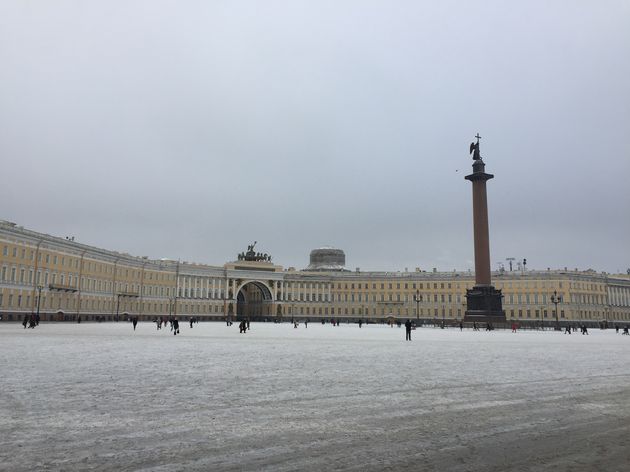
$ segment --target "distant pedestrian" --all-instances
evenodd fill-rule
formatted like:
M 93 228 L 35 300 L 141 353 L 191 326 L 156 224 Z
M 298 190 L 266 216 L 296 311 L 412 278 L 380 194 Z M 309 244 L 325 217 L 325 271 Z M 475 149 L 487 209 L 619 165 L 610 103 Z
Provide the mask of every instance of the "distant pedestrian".
M 361 319 L 360 319 L 358 323 L 359 327 L 360 328 L 361 328 L 363 323 Z
M 132 321 L 134 332 L 136 329 L 136 328 L 138 321 L 138 317 L 133 317 Z
M 305 319 L 304 323 L 305 327 L 306 329 L 308 324 L 308 319 Z
M 412 325 L 410 320 L 408 319 L 405 323 L 406 336 L 406 340 L 409 341 L 411 341 L 411 331 Z
M 24 328 L 25 329 L 26 329 L 29 319 L 28 315 L 24 315 L 23 321 L 22 324 Z
M 571 327 L 569 326 L 568 325 L 565 329 L 565 334 L 571 334 Z
M 619 332 L 619 326 L 617 325 L 615 326 L 616 334 L 620 333 Z
M 623 332 L 622 335 L 630 335 L 629 329 L 627 325 L 623 328 Z
M 179 323 L 176 317 L 172 321 L 172 329 L 174 333 L 174 335 L 176 335 L 180 332 L 179 329 Z
M 192 317 L 191 316 L 189 322 L 191 330 L 193 328 L 194 318 Z
M 77 323 L 80 324 L 81 322 L 81 318 L 80 314 L 77 318 Z
M 463 331 L 463 322 L 460 321 L 459 325 L 460 329 L 460 331 Z

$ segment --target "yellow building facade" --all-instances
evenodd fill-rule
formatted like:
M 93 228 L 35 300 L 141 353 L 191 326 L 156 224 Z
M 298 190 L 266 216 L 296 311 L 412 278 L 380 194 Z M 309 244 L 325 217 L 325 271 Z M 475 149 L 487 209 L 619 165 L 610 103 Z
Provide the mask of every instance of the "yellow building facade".
M 9 222 L 0 222 L 0 313 L 3 321 L 17 321 L 37 312 L 44 321 L 113 320 L 137 316 L 143 321 L 165 316 L 194 317 L 203 320 L 220 320 L 243 317 L 254 319 L 298 318 L 356 320 L 414 319 L 423 323 L 456 323 L 462 319 L 466 308 L 466 290 L 474 286 L 474 274 L 467 272 L 398 272 L 302 271 L 284 268 L 267 260 L 239 260 L 216 266 L 144 258 L 93 247 L 70 240 L 28 230 Z M 589 271 L 526 271 L 493 273 L 493 283 L 504 294 L 503 305 L 508 322 L 552 326 L 558 321 L 562 324 L 630 324 L 630 277 Z

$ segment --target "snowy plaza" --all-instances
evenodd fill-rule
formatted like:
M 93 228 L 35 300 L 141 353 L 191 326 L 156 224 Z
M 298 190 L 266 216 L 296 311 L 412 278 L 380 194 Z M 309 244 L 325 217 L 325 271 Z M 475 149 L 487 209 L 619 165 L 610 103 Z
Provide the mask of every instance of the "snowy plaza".
M 423 327 L 412 332 L 412 342 L 405 342 L 404 327 L 307 324 L 295 329 L 291 324 L 252 323 L 250 332 L 239 334 L 238 324 L 200 323 L 191 328 L 182 322 L 179 336 L 149 323 L 140 323 L 134 333 L 131 323 L 43 323 L 35 329 L 25 329 L 18 323 L 0 323 L 0 342 L 2 346 L 0 408 L 0 471 L 64 470 L 171 471 L 416 470 L 439 471 L 568 470 L 630 470 L 630 336 L 592 329 L 588 336 L 547 331 L 491 332 Z

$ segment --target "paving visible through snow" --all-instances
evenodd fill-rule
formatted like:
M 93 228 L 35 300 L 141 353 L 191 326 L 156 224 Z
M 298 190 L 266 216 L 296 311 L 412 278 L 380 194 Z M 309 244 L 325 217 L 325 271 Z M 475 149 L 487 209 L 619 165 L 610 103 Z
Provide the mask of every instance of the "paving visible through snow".
M 142 322 L 134 333 L 131 323 L 42 324 L 32 331 L 16 323 L 0 323 L 0 471 L 82 470 L 149 471 L 317 471 L 348 470 L 499 471 L 510 470 L 557 471 L 630 471 L 630 336 L 595 330 L 588 336 L 550 332 L 479 332 L 423 328 L 413 331 L 411 343 L 404 341 L 404 329 L 373 325 L 303 325 L 252 323 L 249 333 L 240 335 L 237 324 L 201 323 L 191 329 L 182 321 L 180 336 Z

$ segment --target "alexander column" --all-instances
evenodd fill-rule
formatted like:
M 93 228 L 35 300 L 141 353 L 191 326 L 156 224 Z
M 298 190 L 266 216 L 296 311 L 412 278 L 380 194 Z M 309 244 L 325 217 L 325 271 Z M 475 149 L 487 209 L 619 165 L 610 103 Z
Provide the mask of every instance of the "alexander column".
M 472 182 L 473 204 L 473 221 L 475 268 L 475 286 L 467 291 L 467 308 L 464 321 L 471 322 L 506 322 L 505 313 L 502 309 L 502 298 L 501 291 L 496 289 L 491 282 L 488 218 L 486 181 L 492 179 L 494 176 L 485 172 L 485 164 L 480 156 L 479 145 L 480 135 L 476 133 L 477 142 L 470 145 L 470 151 L 473 155 L 473 173 L 464 178 Z

